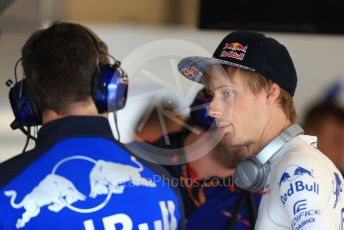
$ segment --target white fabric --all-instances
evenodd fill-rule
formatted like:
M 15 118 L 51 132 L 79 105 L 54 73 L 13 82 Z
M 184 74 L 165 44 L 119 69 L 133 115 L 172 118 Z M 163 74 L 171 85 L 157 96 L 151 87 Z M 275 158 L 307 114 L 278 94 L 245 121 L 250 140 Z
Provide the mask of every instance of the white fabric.
M 344 209 L 343 178 L 339 171 L 327 157 L 314 147 L 316 144 L 316 137 L 301 135 L 294 138 L 288 143 L 277 153 L 273 157 L 271 161 L 269 177 L 264 189 L 262 199 L 259 208 L 255 230 L 280 230 L 284 229 L 303 230 L 322 230 L 343 229 Z

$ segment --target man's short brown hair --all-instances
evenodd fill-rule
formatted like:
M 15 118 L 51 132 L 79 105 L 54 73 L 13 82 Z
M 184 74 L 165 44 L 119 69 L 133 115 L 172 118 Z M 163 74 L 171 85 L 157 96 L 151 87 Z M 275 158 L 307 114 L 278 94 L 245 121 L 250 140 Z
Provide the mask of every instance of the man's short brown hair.
M 252 91 L 253 93 L 257 93 L 264 89 L 268 89 L 274 82 L 260 74 L 256 72 L 253 72 L 240 69 L 241 68 L 229 67 L 237 70 L 235 71 L 244 72 L 243 76 L 247 76 L 243 79 L 245 79 L 247 84 Z M 291 94 L 281 87 L 280 96 L 279 94 L 278 100 L 284 112 L 287 117 L 292 123 L 296 122 L 297 118 L 297 115 L 295 106 L 292 95 Z
M 106 64 L 103 62 L 108 62 L 107 51 L 107 46 L 87 28 L 78 24 L 61 22 L 55 23 L 49 27 L 35 32 L 28 40 L 22 48 L 22 64 L 28 88 L 32 93 L 41 113 L 46 109 L 50 109 L 60 113 L 72 103 L 77 102 L 84 101 L 92 95 L 92 78 L 100 64 Z

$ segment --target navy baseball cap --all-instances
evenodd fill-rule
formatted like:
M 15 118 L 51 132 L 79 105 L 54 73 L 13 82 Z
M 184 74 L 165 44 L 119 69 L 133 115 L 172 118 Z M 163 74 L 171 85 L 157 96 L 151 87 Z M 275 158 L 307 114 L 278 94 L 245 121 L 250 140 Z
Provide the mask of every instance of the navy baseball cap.
M 259 73 L 278 84 L 293 96 L 294 95 L 297 83 L 297 74 L 292 60 L 286 47 L 274 39 L 266 36 L 262 33 L 245 31 L 237 31 L 230 33 L 224 38 L 216 49 L 212 58 L 195 56 L 183 58 L 178 65 L 178 69 L 182 75 L 189 79 L 202 84 L 204 83 L 204 76 L 209 66 L 216 64 L 234 66 L 246 70 Z

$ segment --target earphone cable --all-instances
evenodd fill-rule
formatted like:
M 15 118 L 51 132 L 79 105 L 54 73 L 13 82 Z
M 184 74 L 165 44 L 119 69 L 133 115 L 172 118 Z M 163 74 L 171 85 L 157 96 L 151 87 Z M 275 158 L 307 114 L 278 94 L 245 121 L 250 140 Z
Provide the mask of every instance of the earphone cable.
M 18 82 L 17 71 L 17 67 L 19 63 L 20 61 L 21 63 L 22 58 L 19 58 L 15 64 L 14 71 L 15 78 L 16 84 Z
M 31 129 L 32 128 L 28 127 L 28 130 L 26 130 L 22 127 L 19 127 L 19 128 L 21 131 L 23 133 L 31 139 L 35 141 L 37 140 L 36 137 L 32 136 L 31 133 Z
M 31 135 L 31 127 L 28 127 L 28 130 L 26 136 L 26 141 L 23 149 L 22 152 L 23 154 L 25 152 L 28 146 L 30 140 L 32 136 Z
M 117 112 L 115 111 L 114 110 L 113 115 L 114 119 L 115 127 L 117 134 L 118 139 L 117 137 L 117 139 L 120 143 L 120 136 L 118 124 Z

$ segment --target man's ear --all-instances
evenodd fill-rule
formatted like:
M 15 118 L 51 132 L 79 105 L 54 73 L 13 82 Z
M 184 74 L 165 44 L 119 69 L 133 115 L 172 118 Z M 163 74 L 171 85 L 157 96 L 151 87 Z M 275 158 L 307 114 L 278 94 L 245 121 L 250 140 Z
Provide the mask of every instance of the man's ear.
M 271 103 L 276 102 L 281 92 L 281 89 L 279 85 L 275 83 L 273 83 L 267 90 L 267 101 Z

